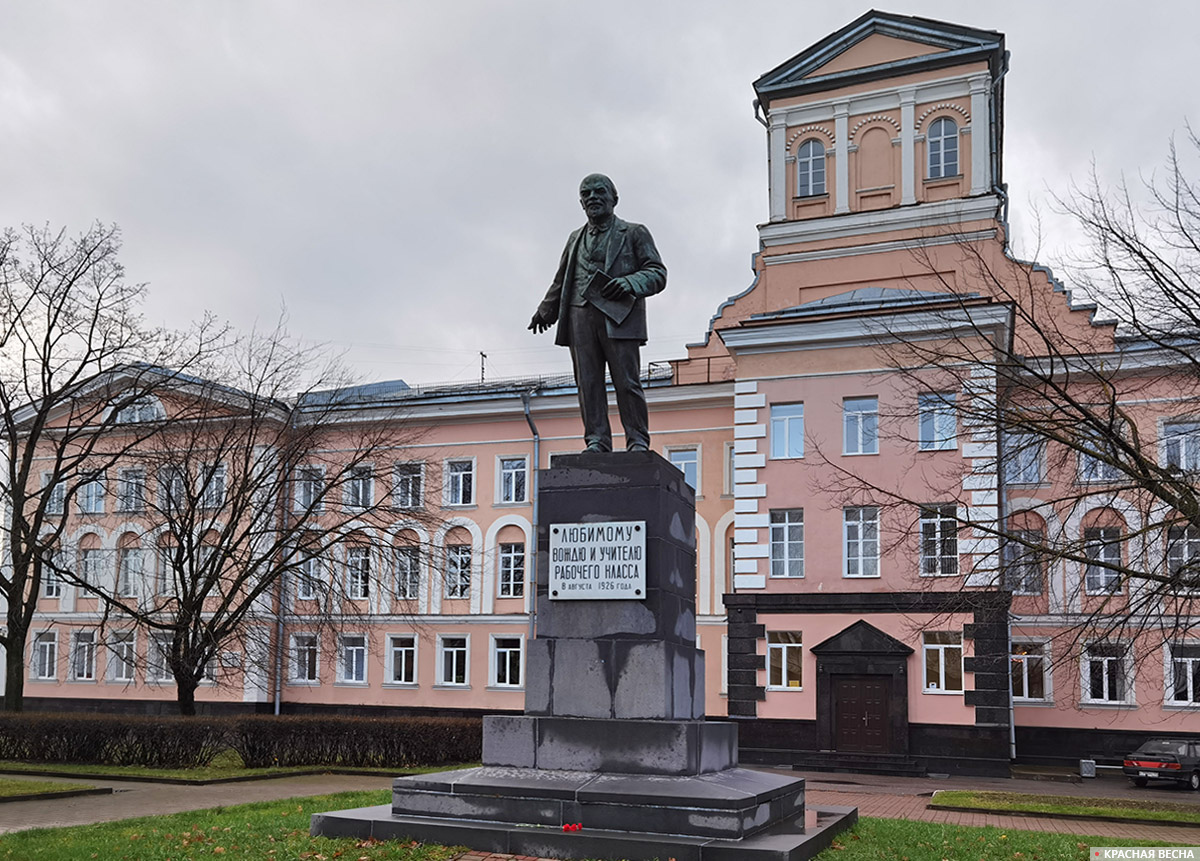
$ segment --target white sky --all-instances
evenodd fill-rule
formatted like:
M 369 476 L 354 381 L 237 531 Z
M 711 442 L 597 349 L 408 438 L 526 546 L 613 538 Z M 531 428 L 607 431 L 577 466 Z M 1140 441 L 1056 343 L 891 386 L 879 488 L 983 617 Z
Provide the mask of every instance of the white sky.
M 180 328 L 207 309 L 243 328 L 273 321 L 285 305 L 295 334 L 342 349 L 365 380 L 402 378 L 412 383 L 478 380 L 480 349 L 488 354 L 488 378 L 568 371 L 567 350 L 524 330 L 552 275 L 567 234 L 584 220 L 576 198 L 579 179 L 593 170 L 610 174 L 621 192 L 617 214 L 650 227 L 669 270 L 667 292 L 649 301 L 651 338 L 642 361 L 682 357 L 686 343 L 700 339 L 718 303 L 749 285 L 756 224 L 766 219 L 765 130 L 752 118 L 752 80 L 867 11 L 843 0 L 789 2 L 490 0 L 316 2 L 312 0 L 158 0 L 151 2 L 0 0 L 0 225 L 46 222 L 79 231 L 96 219 L 121 225 L 128 276 L 150 284 L 150 318 Z M 1091 158 L 1106 179 L 1153 171 L 1188 117 L 1200 125 L 1195 71 L 1200 4 L 1178 0 L 1117 3 L 1110 0 L 1006 0 L 1002 4 L 914 0 L 888 10 L 1002 31 L 1012 56 L 1006 84 L 1006 173 L 1017 235 L 1028 228 L 1030 204 L 1086 174 Z M 1051 263 L 1072 237 L 1052 220 L 1041 258 Z

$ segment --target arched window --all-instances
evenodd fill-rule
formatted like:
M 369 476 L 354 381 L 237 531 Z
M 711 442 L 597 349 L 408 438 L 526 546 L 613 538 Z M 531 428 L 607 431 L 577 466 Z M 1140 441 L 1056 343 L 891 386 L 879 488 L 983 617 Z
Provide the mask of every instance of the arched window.
M 823 145 L 819 140 L 810 139 L 800 146 L 797 153 L 797 196 L 803 197 L 820 195 L 825 194 L 825 150 Z
M 927 138 L 928 162 L 928 178 L 933 179 L 958 176 L 958 136 L 956 123 L 947 116 L 936 120 L 931 124 Z

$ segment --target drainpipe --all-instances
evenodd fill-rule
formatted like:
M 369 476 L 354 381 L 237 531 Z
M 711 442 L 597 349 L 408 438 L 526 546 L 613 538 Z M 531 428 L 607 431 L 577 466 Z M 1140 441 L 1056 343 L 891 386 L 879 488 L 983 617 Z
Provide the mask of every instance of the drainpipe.
M 535 638 L 537 609 L 536 600 L 538 554 L 537 550 L 539 515 L 538 475 L 540 467 L 540 435 L 531 413 L 531 396 L 537 389 L 533 389 L 522 393 L 521 397 L 525 419 L 531 431 L 533 440 L 533 465 L 531 486 L 533 547 L 528 555 L 533 589 L 530 600 L 528 640 Z
M 276 622 L 276 639 L 273 693 L 273 714 L 277 716 L 281 715 L 282 677 L 284 661 L 284 615 L 286 611 L 286 582 L 290 575 L 289 571 L 279 578 L 278 588 Z M 290 505 L 289 480 L 283 475 L 285 493 L 279 514 L 280 533 L 284 533 Z M 289 430 L 294 429 L 297 411 L 293 409 L 288 421 Z

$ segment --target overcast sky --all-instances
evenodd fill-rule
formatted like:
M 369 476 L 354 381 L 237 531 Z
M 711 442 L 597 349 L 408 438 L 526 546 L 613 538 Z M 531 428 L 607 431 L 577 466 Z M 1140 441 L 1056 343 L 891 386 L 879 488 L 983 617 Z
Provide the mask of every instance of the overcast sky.
M 748 286 L 757 225 L 767 214 L 765 130 L 752 117 L 752 80 L 868 10 L 866 5 L 835 0 L 576 3 L 563 0 L 448 0 L 415 2 L 218 0 L 199 2 L 0 2 L 0 225 L 46 222 L 80 231 L 95 219 L 121 225 L 128 276 L 149 283 L 151 319 L 182 327 L 207 309 L 243 328 L 273 321 L 285 306 L 294 333 L 347 353 L 361 377 L 425 383 L 479 379 L 479 350 L 488 353 L 487 378 L 567 371 L 566 350 L 524 330 L 552 275 L 568 232 L 583 221 L 576 186 L 587 172 L 607 172 L 620 188 L 619 215 L 650 227 L 669 270 L 668 291 L 649 302 L 651 337 L 643 361 L 681 357 L 686 343 L 700 339 L 718 303 Z M 887 10 L 1005 32 L 1012 57 L 1006 84 L 1006 172 L 1017 230 L 1026 229 L 1029 204 L 1085 174 L 1092 157 L 1107 178 L 1160 166 L 1170 135 L 1200 118 L 1195 69 L 1200 3 L 1148 1 L 1133 5 L 1105 0 L 975 3 L 914 0 Z M 1044 257 L 1051 258 L 1069 235 L 1051 229 Z

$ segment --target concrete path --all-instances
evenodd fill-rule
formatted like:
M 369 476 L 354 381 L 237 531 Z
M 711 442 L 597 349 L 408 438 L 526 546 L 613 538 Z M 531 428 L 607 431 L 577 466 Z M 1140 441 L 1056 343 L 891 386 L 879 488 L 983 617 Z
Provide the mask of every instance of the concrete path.
M 1138 841 L 1162 841 L 1200 846 L 1200 828 L 1166 825 L 1142 825 L 930 810 L 926 806 L 937 789 L 982 789 L 1040 794 L 1153 799 L 1200 806 L 1200 794 L 1165 786 L 1136 789 L 1121 778 L 1102 778 L 1079 784 L 1038 780 L 978 778 L 895 778 L 866 775 L 794 773 L 807 779 L 807 798 L 810 803 L 859 807 L 861 816 L 906 819 L 961 825 L 992 825 L 1006 829 L 1117 837 Z M 89 824 L 139 816 L 171 813 L 227 805 L 354 790 L 388 789 L 391 781 L 385 776 L 322 775 L 196 787 L 116 781 L 84 781 L 114 788 L 114 794 L 0 804 L 0 833 L 31 828 Z M 461 861 L 499 861 L 526 857 L 472 852 L 459 857 Z

